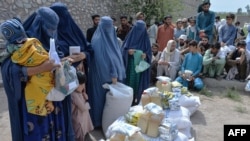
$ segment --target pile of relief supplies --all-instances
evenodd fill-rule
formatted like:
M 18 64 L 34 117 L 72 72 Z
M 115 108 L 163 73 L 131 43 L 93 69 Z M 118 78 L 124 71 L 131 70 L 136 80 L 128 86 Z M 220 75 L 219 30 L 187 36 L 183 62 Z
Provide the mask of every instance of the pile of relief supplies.
M 191 130 L 192 124 L 190 120 L 190 116 L 198 109 L 201 103 L 199 97 L 195 96 L 188 91 L 186 87 L 183 87 L 180 83 L 176 82 L 172 82 L 168 77 L 159 77 L 155 87 L 151 87 L 145 90 L 144 91 L 139 105 L 128 107 L 127 110 L 123 110 L 123 115 L 117 116 L 115 120 L 104 130 L 105 135 L 107 139 L 106 141 L 189 141 L 194 140 L 191 134 Z M 123 102 L 127 100 L 123 98 Z

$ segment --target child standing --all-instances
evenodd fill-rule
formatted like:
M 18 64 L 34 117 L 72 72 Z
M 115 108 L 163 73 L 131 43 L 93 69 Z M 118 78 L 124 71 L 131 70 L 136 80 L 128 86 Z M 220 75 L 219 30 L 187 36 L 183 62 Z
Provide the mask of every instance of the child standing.
M 88 97 L 85 91 L 85 85 L 86 77 L 84 73 L 80 71 L 78 71 L 77 74 L 78 82 L 79 80 L 79 85 L 77 89 L 71 94 L 72 102 L 72 119 L 75 136 L 76 141 L 84 141 L 85 135 L 90 131 L 94 129 L 90 116 L 89 111 L 90 107 L 88 101 L 87 103 Z

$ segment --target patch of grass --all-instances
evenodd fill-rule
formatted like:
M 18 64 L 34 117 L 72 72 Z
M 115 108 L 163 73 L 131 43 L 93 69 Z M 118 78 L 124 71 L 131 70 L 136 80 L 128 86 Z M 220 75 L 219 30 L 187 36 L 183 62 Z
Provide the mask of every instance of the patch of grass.
M 208 87 L 203 87 L 203 89 L 199 92 L 202 96 L 203 95 L 210 97 L 213 95 L 211 91 L 206 88 Z
M 236 106 L 235 109 L 237 112 L 242 113 L 247 113 L 247 108 L 245 107 L 240 106 Z
M 225 97 L 226 97 L 234 101 L 240 102 L 242 100 L 240 95 L 237 90 L 233 87 L 234 88 L 231 88 L 227 89 L 225 93 Z

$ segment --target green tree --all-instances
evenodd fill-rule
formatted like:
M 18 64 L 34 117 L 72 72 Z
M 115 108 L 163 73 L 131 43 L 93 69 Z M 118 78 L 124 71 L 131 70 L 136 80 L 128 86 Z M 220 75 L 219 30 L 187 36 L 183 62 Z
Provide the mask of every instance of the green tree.
M 179 16 L 179 11 L 183 8 L 181 2 L 183 0 L 113 0 L 119 4 L 118 6 L 122 15 L 136 15 L 134 14 L 140 11 L 143 12 L 146 16 L 145 22 L 150 22 L 151 19 L 160 20 L 162 20 L 164 16 L 168 15 Z

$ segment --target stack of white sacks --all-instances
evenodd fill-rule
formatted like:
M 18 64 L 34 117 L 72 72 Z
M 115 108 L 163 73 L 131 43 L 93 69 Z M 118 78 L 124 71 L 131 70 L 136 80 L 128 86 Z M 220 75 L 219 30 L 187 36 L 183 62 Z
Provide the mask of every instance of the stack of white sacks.
M 172 82 L 166 77 L 159 77 L 156 87 L 152 87 L 145 90 L 142 96 L 140 105 L 130 107 L 126 114 L 122 115 L 111 124 L 104 133 L 107 139 L 111 141 L 145 141 L 184 141 L 193 140 L 191 134 L 191 130 L 192 124 L 190 120 L 190 116 L 197 110 L 200 105 L 200 101 L 199 97 L 193 95 L 187 91 L 187 88 L 183 87 L 177 82 Z

